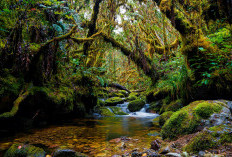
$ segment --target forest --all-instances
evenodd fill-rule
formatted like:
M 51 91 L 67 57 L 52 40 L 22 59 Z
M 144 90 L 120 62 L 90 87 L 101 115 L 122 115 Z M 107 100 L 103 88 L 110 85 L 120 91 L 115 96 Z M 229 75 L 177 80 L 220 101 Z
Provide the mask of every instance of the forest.
M 191 157 L 232 157 L 232 0 L 0 0 L 0 157 L 84 157 L 88 156 L 105 157 Z

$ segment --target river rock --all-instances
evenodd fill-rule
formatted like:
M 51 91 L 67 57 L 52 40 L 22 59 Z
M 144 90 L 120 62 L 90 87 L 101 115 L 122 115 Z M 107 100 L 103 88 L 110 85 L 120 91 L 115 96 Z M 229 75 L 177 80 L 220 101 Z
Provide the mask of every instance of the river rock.
M 140 110 L 144 107 L 145 103 L 145 101 L 141 99 L 137 99 L 132 101 L 128 104 L 128 108 L 130 112 L 135 112 Z
M 200 157 L 203 157 L 206 153 L 203 151 L 199 151 L 199 153 L 198 153 Z
M 164 156 L 171 157 L 181 157 L 181 155 L 177 153 L 173 153 L 171 152 L 167 154 Z
M 140 153 L 136 151 L 131 153 L 131 157 L 141 157 L 141 153 Z
M 28 144 L 16 143 L 18 144 L 13 144 L 7 151 L 4 155 L 4 157 L 25 157 L 23 156 L 27 157 L 31 156 L 36 157 L 44 157 L 46 156 L 46 152 L 41 148 L 33 146 L 33 145 Z
M 119 97 L 114 97 L 110 98 L 105 101 L 105 105 L 108 106 L 117 106 L 115 105 L 120 104 L 124 102 L 124 99 L 123 99 Z
M 186 152 L 182 152 L 181 156 L 184 157 L 189 157 L 189 154 Z
M 166 147 L 164 147 L 164 148 L 160 150 L 160 154 L 166 154 L 170 152 L 170 147 L 168 146 Z
M 161 145 L 160 146 L 161 142 L 157 139 L 151 142 L 151 149 L 156 150 L 154 151 L 158 151 L 160 149 Z
M 74 150 L 68 149 L 58 149 L 53 153 L 53 157 L 87 157 L 87 156 L 81 153 L 75 152 Z

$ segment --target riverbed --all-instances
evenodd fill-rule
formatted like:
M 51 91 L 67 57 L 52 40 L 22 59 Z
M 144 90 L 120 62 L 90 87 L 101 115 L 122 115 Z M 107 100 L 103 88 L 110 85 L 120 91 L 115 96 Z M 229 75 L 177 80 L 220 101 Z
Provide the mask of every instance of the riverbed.
M 153 125 L 152 121 L 152 117 L 148 118 L 134 115 L 136 116 L 125 116 L 107 117 L 84 119 L 76 119 L 64 122 L 62 122 L 62 125 L 53 125 L 45 128 L 41 128 L 33 129 L 24 133 L 20 133 L 14 137 L 5 138 L 0 141 L 0 148 L 2 152 L 8 148 L 11 144 L 16 143 L 29 143 L 44 148 L 50 155 L 55 149 L 62 148 L 66 148 L 75 150 L 75 151 L 84 153 L 90 156 L 102 156 L 123 155 L 127 154 L 136 149 L 149 149 L 151 141 L 155 139 L 159 134 L 160 128 Z

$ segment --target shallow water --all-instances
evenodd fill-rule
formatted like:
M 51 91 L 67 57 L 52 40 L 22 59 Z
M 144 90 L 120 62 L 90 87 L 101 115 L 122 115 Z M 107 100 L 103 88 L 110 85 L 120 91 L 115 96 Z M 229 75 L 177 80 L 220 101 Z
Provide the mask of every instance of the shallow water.
M 20 134 L 14 138 L 10 138 L 0 142 L 0 148 L 5 149 L 15 142 L 28 142 L 31 144 L 37 144 L 41 145 L 50 151 L 61 147 L 73 149 L 77 151 L 85 153 L 91 156 L 109 156 L 117 154 L 120 155 L 127 153 L 135 148 L 150 148 L 150 143 L 154 138 L 153 136 L 149 136 L 150 133 L 155 131 L 159 133 L 159 128 L 155 128 L 152 123 L 152 118 L 144 118 L 138 117 L 124 116 L 122 117 L 108 117 L 97 119 L 75 119 L 71 121 L 66 122 L 62 125 L 51 126 L 47 128 L 39 129 L 35 129 L 28 133 Z M 127 142 L 127 146 L 125 150 L 121 148 L 123 141 L 121 137 L 128 139 Z

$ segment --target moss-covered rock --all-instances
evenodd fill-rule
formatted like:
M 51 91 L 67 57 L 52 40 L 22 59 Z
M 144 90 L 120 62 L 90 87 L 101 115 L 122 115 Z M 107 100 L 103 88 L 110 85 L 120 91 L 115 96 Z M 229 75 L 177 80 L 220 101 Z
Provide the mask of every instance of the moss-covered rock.
M 175 100 L 177 101 L 173 101 L 166 106 L 165 109 L 166 113 L 168 111 L 170 111 L 176 112 L 177 111 L 183 107 L 182 101 L 180 100 Z
M 26 156 L 30 157 L 28 156 L 39 157 L 45 157 L 46 153 L 42 148 L 36 147 L 32 145 L 28 144 L 23 144 L 19 143 L 17 144 L 13 144 L 7 151 L 4 155 L 4 157 L 22 157 Z
M 116 106 L 110 106 L 109 108 L 112 110 L 115 115 L 129 115 L 127 113 L 123 112 L 121 108 Z
M 128 95 L 131 96 L 139 96 L 139 93 L 133 92 L 132 92 Z
M 123 97 L 128 97 L 129 95 L 129 93 L 127 91 L 123 90 L 121 90 L 117 91 L 125 96 Z
M 216 143 L 214 141 L 216 140 L 212 135 L 207 132 L 202 132 L 200 133 L 189 142 L 185 148 L 185 151 L 190 152 L 196 152 L 208 149 L 209 148 L 215 147 L 216 145 Z
M 193 138 L 191 140 L 185 147 L 184 149 L 188 152 L 197 152 L 202 150 L 206 150 L 210 148 L 217 147 L 226 143 L 230 143 L 232 142 L 232 138 L 231 134 L 232 130 L 232 126 L 224 125 L 218 125 L 220 126 L 216 126 L 204 129 L 204 131 L 203 131 L 198 134 Z
M 159 127 L 160 125 L 159 124 L 159 120 L 160 116 L 159 116 L 153 119 L 153 121 L 154 126 L 155 126 Z
M 148 89 L 146 93 L 146 98 L 148 101 L 149 102 L 158 101 L 163 99 L 169 95 L 169 90 L 163 89 L 154 89 L 150 88 L 152 89 Z
M 211 115 L 216 112 L 217 114 L 220 110 L 221 112 L 222 106 L 219 104 L 215 104 L 213 105 L 207 102 L 204 102 L 199 104 L 194 108 L 194 112 L 201 117 L 205 119 L 209 118 L 210 116 Z
M 100 110 L 99 108 L 101 116 L 106 116 L 109 117 L 114 116 L 116 115 L 112 112 L 111 112 L 109 108 L 105 107 L 100 107 Z
M 163 138 L 168 138 L 172 139 L 175 138 L 180 135 L 192 133 L 196 131 L 196 129 L 200 124 L 201 120 L 211 115 L 211 114 L 220 112 L 223 108 L 222 103 L 211 101 L 196 101 L 176 112 L 172 114 L 170 118 L 166 121 L 163 127 L 162 126 L 161 134 Z M 209 114 L 209 109 L 211 110 Z
M 128 104 L 128 108 L 130 112 L 135 112 L 140 110 L 144 107 L 145 103 L 145 101 L 141 99 L 137 99 L 132 101 Z
M 108 106 L 114 106 L 118 104 L 120 104 L 124 102 L 124 99 L 123 99 L 119 97 L 114 97 L 110 98 L 105 101 L 105 105 Z
M 161 108 L 163 104 L 162 101 L 158 101 L 150 103 L 149 110 L 152 112 L 159 113 Z
M 138 97 L 134 95 L 129 95 L 126 100 L 129 102 L 134 100 L 138 99 Z
M 168 112 L 164 112 L 161 116 L 160 114 L 159 121 L 159 125 L 162 126 L 164 125 L 166 121 L 170 118 L 173 113 L 172 111 L 166 111 Z

